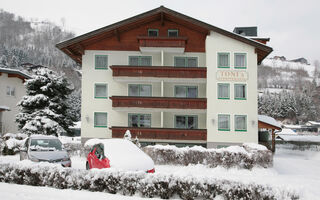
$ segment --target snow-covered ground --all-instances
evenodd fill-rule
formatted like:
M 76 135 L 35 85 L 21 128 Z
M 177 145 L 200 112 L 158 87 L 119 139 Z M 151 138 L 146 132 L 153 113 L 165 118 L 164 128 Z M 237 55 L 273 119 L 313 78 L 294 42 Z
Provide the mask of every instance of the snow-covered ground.
M 135 196 L 129 197 L 131 196 L 125 196 L 118 194 L 113 194 L 98 192 L 80 191 L 67 189 L 63 190 L 53 188 L 45 187 L 38 187 L 23 185 L 12 184 L 6 183 L 0 183 L 0 199 L 5 200 L 53 200 L 64 199 L 68 200 L 72 199 L 79 200 L 119 200 L 131 200 L 146 199 Z
M 253 183 L 266 184 L 275 187 L 284 188 L 295 191 L 300 195 L 301 199 L 318 199 L 320 195 L 320 152 L 310 151 L 304 151 L 281 149 L 277 149 L 274 159 L 274 166 L 268 169 L 262 168 L 254 168 L 251 170 L 231 168 L 230 170 L 222 167 L 212 168 L 208 168 L 203 165 L 180 166 L 162 165 L 156 165 L 156 173 L 163 174 L 171 174 L 175 176 L 188 177 L 197 177 L 195 178 L 209 177 L 225 179 L 237 181 L 245 183 Z M 71 158 L 73 167 L 79 169 L 85 169 L 85 158 L 75 156 Z M 0 162 L 18 162 L 20 156 L 0 156 Z M 105 198 L 110 199 L 122 197 L 117 195 L 108 197 L 108 194 L 100 194 L 94 193 L 92 195 L 97 196 L 97 198 L 90 197 L 89 199 L 96 199 Z M 8 190 L 2 189 L 2 185 L 0 185 L 0 193 L 8 196 L 11 189 L 6 183 L 5 188 L 9 188 Z M 60 190 L 45 188 L 44 190 L 57 191 L 57 199 L 65 193 L 70 190 L 64 190 L 64 192 Z M 33 192 L 26 191 L 28 186 L 21 186 L 22 193 L 26 192 L 26 196 L 32 196 Z M 70 191 L 70 193 L 81 196 L 82 192 Z M 83 192 L 83 198 L 91 192 Z M 15 199 L 9 196 L 4 199 Z M 42 194 L 35 192 L 35 195 Z M 68 197 L 69 193 L 64 196 Z M 20 191 L 17 187 L 16 191 Z

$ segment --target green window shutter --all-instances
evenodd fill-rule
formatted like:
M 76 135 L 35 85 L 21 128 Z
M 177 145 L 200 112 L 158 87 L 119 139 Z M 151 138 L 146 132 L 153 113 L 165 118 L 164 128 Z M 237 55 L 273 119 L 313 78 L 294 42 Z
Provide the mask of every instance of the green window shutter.
M 218 130 L 221 131 L 230 131 L 230 115 L 224 114 L 219 114 L 218 117 Z
M 141 55 L 140 60 L 139 66 L 151 66 L 152 64 L 152 57 L 150 56 L 142 56 Z
M 235 115 L 235 131 L 247 131 L 247 116 L 245 115 Z
M 94 115 L 94 127 L 107 127 L 107 113 L 105 112 L 95 112 Z
M 248 66 L 246 66 L 247 64 L 246 53 L 235 53 L 234 56 L 234 67 L 238 69 L 244 69 Z
M 134 66 L 138 66 L 139 64 L 139 56 L 129 56 L 129 65 Z
M 95 98 L 108 98 L 107 84 L 95 84 L 95 91 L 94 89 L 95 94 Z
M 108 69 L 108 56 L 106 55 L 95 55 L 95 69 Z
M 230 60 L 229 62 L 230 58 L 229 53 L 218 53 L 218 68 L 230 68 Z
M 186 65 L 186 61 L 185 57 L 174 57 L 174 66 L 177 67 L 185 67 Z
M 148 36 L 151 37 L 157 37 L 159 34 L 159 30 L 157 29 L 148 29 Z
M 218 99 L 230 99 L 230 85 L 227 83 L 218 83 Z
M 186 58 L 187 62 L 186 60 L 187 64 L 186 67 L 198 67 L 198 62 L 197 57 L 188 57 Z
M 168 37 L 178 37 L 179 35 L 179 31 L 176 29 L 168 29 Z
M 237 100 L 246 100 L 246 84 L 235 84 L 234 87 L 234 98 Z

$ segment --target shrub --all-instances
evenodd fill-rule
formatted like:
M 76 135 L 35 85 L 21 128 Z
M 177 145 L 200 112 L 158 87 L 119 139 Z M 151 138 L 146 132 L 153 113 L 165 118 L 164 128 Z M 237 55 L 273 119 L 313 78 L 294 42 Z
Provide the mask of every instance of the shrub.
M 0 163 L 0 182 L 4 182 L 37 186 L 45 186 L 63 189 L 72 189 L 105 192 L 114 194 L 119 193 L 126 195 L 130 195 L 139 194 L 144 197 L 159 197 L 165 199 L 173 197 L 177 195 L 183 199 L 212 199 L 219 195 L 227 199 L 262 199 L 266 200 L 273 199 L 298 199 L 298 195 L 291 191 L 290 192 L 278 187 L 272 187 L 265 185 L 260 185 L 253 183 L 247 184 L 231 181 L 208 178 L 199 179 L 190 177 L 175 177 L 171 175 L 157 174 L 147 174 L 143 172 L 130 172 L 118 171 L 110 169 L 102 170 L 93 170 L 67 169 L 57 165 L 42 163 L 32 163 L 29 161 L 24 161 L 17 164 L 11 163 L 7 164 Z
M 155 163 L 160 165 L 164 164 L 173 165 L 182 165 L 186 166 L 190 164 L 202 164 L 206 165 L 210 167 L 215 167 L 220 166 L 229 168 L 231 167 L 235 167 L 247 169 L 251 169 L 255 166 L 268 167 L 272 166 L 273 161 L 272 152 L 260 145 L 245 144 L 242 146 L 232 146 L 227 148 L 217 149 L 208 149 L 198 146 L 190 148 L 188 147 L 180 148 L 173 146 L 168 145 L 164 146 L 162 145 L 148 146 L 143 148 L 143 151 L 149 155 L 153 159 Z

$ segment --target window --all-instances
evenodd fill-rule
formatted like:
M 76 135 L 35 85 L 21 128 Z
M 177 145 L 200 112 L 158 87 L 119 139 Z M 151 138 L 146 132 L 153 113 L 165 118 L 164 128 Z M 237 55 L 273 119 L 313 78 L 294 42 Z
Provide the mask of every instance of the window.
M 159 30 L 157 29 L 148 29 L 148 36 L 153 37 L 157 37 L 159 32 Z
M 107 98 L 107 84 L 95 84 L 95 98 Z
M 107 113 L 103 112 L 95 112 L 94 115 L 94 127 L 107 127 Z
M 198 120 L 197 116 L 183 116 L 178 115 L 176 116 L 175 117 L 175 128 L 186 129 L 197 129 L 198 127 Z
M 151 114 L 128 114 L 128 126 L 131 127 L 151 127 Z
M 234 67 L 240 69 L 245 69 L 246 67 L 246 54 L 244 53 L 235 53 L 234 56 Z
M 150 85 L 133 84 L 132 85 L 131 83 L 128 87 L 129 91 L 129 93 L 128 91 L 129 96 L 152 96 L 152 86 Z
M 246 85 L 244 84 L 235 84 L 234 87 L 235 94 L 233 95 L 235 95 L 235 99 L 238 100 L 245 100 L 246 98 Z
M 106 55 L 95 55 L 95 69 L 108 69 L 108 56 Z
M 218 53 L 218 68 L 228 68 L 230 67 L 229 58 L 229 53 Z
M 225 83 L 218 83 L 218 99 L 230 99 L 230 89 L 229 84 Z
M 175 86 L 175 97 L 190 98 L 197 98 L 198 96 L 198 87 L 196 86 Z
M 136 66 L 151 66 L 152 64 L 152 57 L 150 56 L 129 56 L 129 65 Z
M 174 66 L 179 67 L 198 67 L 198 62 L 197 57 L 174 57 Z
M 169 29 L 168 32 L 168 37 L 178 37 L 178 30 L 176 29 Z
M 221 115 L 218 115 L 218 130 L 223 131 L 230 131 L 230 115 L 223 114 L 219 114 Z
M 247 119 L 246 115 L 235 115 L 235 131 L 247 131 Z
M 7 86 L 6 94 L 9 96 L 15 96 L 15 88 L 13 87 Z

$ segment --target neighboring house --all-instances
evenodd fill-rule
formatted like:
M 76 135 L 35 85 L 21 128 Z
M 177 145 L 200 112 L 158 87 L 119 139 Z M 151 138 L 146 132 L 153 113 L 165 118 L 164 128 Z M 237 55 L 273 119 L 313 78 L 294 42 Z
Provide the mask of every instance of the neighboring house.
M 60 43 L 55 46 L 82 65 L 82 83 L 81 130 L 82 142 L 90 138 L 117 138 L 122 137 L 127 129 L 131 130 L 132 137 L 138 136 L 141 142 L 152 144 L 157 143 L 167 143 L 179 145 L 189 145 L 196 144 L 205 146 L 209 148 L 243 143 L 248 142 L 258 143 L 257 77 L 257 65 L 272 51 L 270 47 L 242 36 L 208 24 L 161 6 L 161 7 Z
M 31 78 L 30 76 L 18 70 L 11 69 L 7 68 L 0 68 L 0 136 L 4 133 L 16 133 L 18 130 L 17 124 L 15 122 L 15 117 L 17 113 L 18 115 L 19 110 L 17 104 L 22 98 L 26 94 L 26 90 L 24 84 L 25 80 Z

